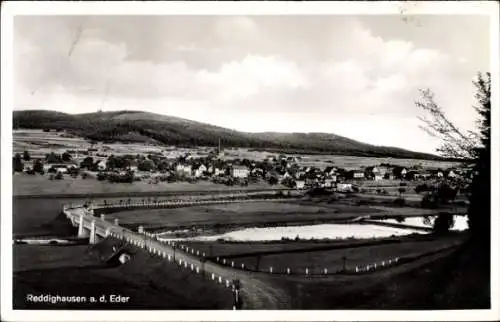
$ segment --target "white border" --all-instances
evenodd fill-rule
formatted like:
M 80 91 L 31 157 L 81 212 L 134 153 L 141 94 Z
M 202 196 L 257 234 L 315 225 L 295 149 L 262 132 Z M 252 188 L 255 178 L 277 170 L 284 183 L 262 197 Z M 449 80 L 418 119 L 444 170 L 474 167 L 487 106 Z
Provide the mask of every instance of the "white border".
M 11 310 L 12 300 L 12 243 L 11 239 L 12 225 L 12 176 L 11 172 L 12 138 L 12 107 L 13 103 L 12 68 L 13 15 L 94 15 L 141 15 L 150 14 L 185 15 L 189 14 L 222 15 L 271 15 L 344 14 L 400 14 L 402 10 L 408 14 L 480 14 L 490 16 L 491 32 L 492 114 L 492 196 L 499 196 L 499 123 L 499 56 L 498 34 L 499 28 L 498 3 L 485 1 L 477 2 L 305 2 L 148 2 L 20 2 L 2 2 L 1 55 L 2 60 L 1 131 L 1 210 L 1 252 L 2 256 L 1 269 L 1 321 L 88 321 L 92 320 L 107 321 L 119 320 L 124 321 L 158 321 L 173 320 L 198 321 L 203 320 L 220 321 L 229 320 L 240 321 L 257 320 L 261 321 L 282 320 L 296 321 L 313 320 L 317 321 L 340 320 L 378 321 L 397 320 L 424 320 L 445 321 L 496 320 L 500 319 L 499 273 L 498 248 L 492 247 L 492 310 L 432 311 L 179 311 L 15 311 Z M 498 227 L 499 227 L 499 198 L 492 198 L 492 228 L 492 245 L 499 245 Z

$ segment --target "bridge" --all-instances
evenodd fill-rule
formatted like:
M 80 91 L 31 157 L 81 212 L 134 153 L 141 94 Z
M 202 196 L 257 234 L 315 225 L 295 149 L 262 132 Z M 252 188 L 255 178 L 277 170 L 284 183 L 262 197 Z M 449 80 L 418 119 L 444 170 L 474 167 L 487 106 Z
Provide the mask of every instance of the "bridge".
M 174 201 L 168 201 L 152 203 L 133 203 L 124 205 L 114 204 L 68 205 L 63 206 L 63 212 L 70 221 L 74 227 L 78 227 L 78 236 L 82 238 L 89 238 L 89 244 L 95 244 L 104 238 L 116 238 L 129 244 L 143 249 L 151 254 L 187 270 L 191 270 L 195 274 L 202 274 L 231 291 L 235 294 L 235 298 L 239 298 L 240 294 L 250 300 L 244 303 L 244 309 L 286 309 L 290 303 L 284 293 L 251 276 L 249 272 L 232 268 L 208 261 L 205 254 L 183 245 L 179 245 L 172 241 L 161 242 L 151 234 L 139 227 L 138 231 L 133 231 L 119 225 L 119 218 L 112 222 L 106 221 L 106 214 L 102 213 L 96 217 L 97 212 L 107 209 L 117 210 L 121 208 L 131 209 L 136 208 L 160 208 L 177 207 L 210 204 L 224 204 L 233 203 L 283 200 L 283 198 L 268 198 L 264 199 L 222 200 Z

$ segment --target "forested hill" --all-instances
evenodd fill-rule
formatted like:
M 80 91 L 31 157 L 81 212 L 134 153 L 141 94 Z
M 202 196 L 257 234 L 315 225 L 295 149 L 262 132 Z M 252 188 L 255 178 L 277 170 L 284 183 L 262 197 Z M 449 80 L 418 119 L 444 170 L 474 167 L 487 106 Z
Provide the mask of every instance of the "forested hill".
M 343 155 L 385 157 L 425 159 L 441 159 L 434 155 L 415 152 L 397 148 L 371 145 L 333 134 L 321 133 L 277 133 L 273 132 L 257 133 L 246 133 L 175 117 L 137 111 L 104 112 L 83 114 L 68 114 L 46 110 L 26 110 L 13 112 L 13 128 L 36 129 L 57 129 L 64 130 L 91 140 L 109 142 L 117 141 L 126 142 L 154 141 L 167 145 L 190 146 L 217 146 L 219 138 L 225 147 L 241 147 L 295 153 L 323 153 Z

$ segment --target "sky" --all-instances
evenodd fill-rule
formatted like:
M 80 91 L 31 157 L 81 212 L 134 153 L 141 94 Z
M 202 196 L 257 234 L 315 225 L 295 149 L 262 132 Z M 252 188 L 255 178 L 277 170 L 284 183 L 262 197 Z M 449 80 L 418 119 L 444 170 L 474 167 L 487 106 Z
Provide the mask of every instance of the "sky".
M 243 131 L 314 132 L 333 133 L 372 144 L 400 147 L 416 151 L 433 153 L 439 143 L 418 127 L 422 123 L 416 117 L 424 113 L 414 104 L 420 88 L 430 88 L 448 116 L 462 129 L 473 129 L 477 115 L 472 107 L 474 103 L 474 87 L 472 82 L 478 71 L 486 72 L 490 69 L 489 25 L 488 16 L 456 15 L 422 15 L 403 18 L 399 15 L 355 16 L 350 15 L 178 16 L 18 16 L 14 18 L 14 109 L 48 109 L 71 113 L 126 110 L 139 110 L 180 117 Z

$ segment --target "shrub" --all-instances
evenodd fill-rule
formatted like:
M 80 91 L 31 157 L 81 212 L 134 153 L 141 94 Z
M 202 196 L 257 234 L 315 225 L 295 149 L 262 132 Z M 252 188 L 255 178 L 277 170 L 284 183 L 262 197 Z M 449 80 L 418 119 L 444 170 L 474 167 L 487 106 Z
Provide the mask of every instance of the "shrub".
M 398 223 L 401 223 L 405 222 L 405 218 L 403 216 L 399 216 L 395 218 Z
M 454 219 L 452 214 L 446 213 L 440 213 L 434 222 L 434 226 L 433 228 L 435 233 L 438 234 L 444 234 L 448 232 L 451 227 L 453 227 L 454 223 Z
M 398 206 L 404 206 L 405 204 L 405 199 L 400 197 L 399 197 L 394 200 L 394 204 Z
M 56 174 L 54 178 L 56 180 L 62 180 L 63 178 L 63 174 L 60 172 Z
M 434 209 L 438 207 L 439 203 L 437 198 L 432 194 L 426 194 L 423 198 L 421 202 L 421 207 L 423 208 L 430 209 Z
M 399 186 L 404 187 L 408 185 L 406 182 L 401 182 L 400 181 Z

